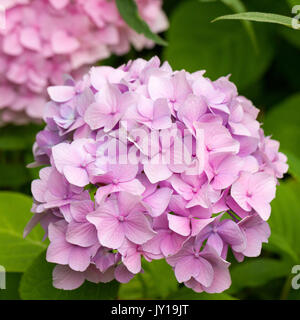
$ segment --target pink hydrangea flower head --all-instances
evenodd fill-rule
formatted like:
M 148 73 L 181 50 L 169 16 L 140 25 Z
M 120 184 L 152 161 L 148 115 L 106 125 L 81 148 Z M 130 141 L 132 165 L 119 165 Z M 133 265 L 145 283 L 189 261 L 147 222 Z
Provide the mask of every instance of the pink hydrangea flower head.
M 235 86 L 226 76 L 212 82 L 203 72 L 189 73 L 185 71 L 173 71 L 168 63 L 160 64 L 159 58 L 155 57 L 148 61 L 138 59 L 116 69 L 109 67 L 94 67 L 78 82 L 67 80 L 65 84 L 48 88 L 51 101 L 47 103 L 44 115 L 46 126 L 38 135 L 34 147 L 35 162 L 31 166 L 45 166 L 40 172 L 40 178 L 32 182 L 34 216 L 26 228 L 25 235 L 39 222 L 50 242 L 47 252 L 47 261 L 57 264 L 53 273 L 54 287 L 72 289 L 79 287 L 85 280 L 97 283 L 115 280 L 125 284 L 142 271 L 142 258 L 148 262 L 157 259 L 165 259 L 173 270 L 178 281 L 198 292 L 222 292 L 230 286 L 230 264 L 227 260 L 230 249 L 239 263 L 246 257 L 256 257 L 261 253 L 262 243 L 267 242 L 270 235 L 270 229 L 267 221 L 271 213 L 270 203 L 274 198 L 278 181 L 287 171 L 286 157 L 279 151 L 279 143 L 264 135 L 257 118 L 258 111 L 248 99 L 239 96 Z M 108 19 L 115 19 L 112 10 L 111 15 L 104 16 L 93 14 L 93 19 L 100 25 Z M 86 1 L 87 10 L 93 11 L 94 1 Z M 63 3 L 53 2 L 58 7 Z
M 109 57 L 112 54 L 122 55 L 128 52 L 132 44 L 137 50 L 153 47 L 153 42 L 129 28 L 120 15 L 114 0 L 37 0 L 15 1 L 4 1 L 3 5 L 6 10 L 6 28 L 0 30 L 0 69 L 1 73 L 0 80 L 0 124 L 12 122 L 21 124 L 42 118 L 44 105 L 48 98 L 46 89 L 50 85 L 49 92 L 51 99 L 56 100 L 57 96 L 61 103 L 80 91 L 80 85 L 76 87 L 58 87 L 53 91 L 51 86 L 63 85 L 63 75 L 70 74 L 77 80 L 92 64 Z M 162 0 L 136 0 L 140 16 L 147 22 L 152 31 L 156 33 L 166 30 L 168 23 L 167 19 L 162 9 Z M 64 106 L 60 113 L 67 126 L 74 114 L 71 106 Z

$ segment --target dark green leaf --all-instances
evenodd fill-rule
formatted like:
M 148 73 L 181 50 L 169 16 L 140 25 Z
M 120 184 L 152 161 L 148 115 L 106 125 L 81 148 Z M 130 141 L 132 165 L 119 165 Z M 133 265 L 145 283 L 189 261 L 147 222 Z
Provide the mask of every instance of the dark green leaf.
M 175 69 L 185 69 L 191 72 L 199 70 L 207 70 L 207 76 L 213 79 L 230 74 L 232 75 L 230 79 L 241 89 L 245 88 L 258 80 L 263 75 L 270 63 L 274 52 L 271 39 L 267 40 L 268 32 L 263 28 L 256 26 L 257 41 L 260 49 L 257 54 L 245 30 L 246 29 L 241 27 L 240 22 L 235 21 L 223 22 L 212 24 L 211 21 L 215 16 L 230 13 L 230 9 L 220 2 L 214 3 L 202 3 L 191 1 L 187 1 L 177 7 L 170 19 L 170 28 L 167 34 L 169 45 L 164 52 L 164 58 L 170 62 L 171 66 Z
M 35 125 L 19 126 L 14 126 L 10 125 L 5 127 L 0 128 L 0 150 L 23 150 L 27 148 L 31 148 L 35 139 L 35 135 L 41 127 Z
M 155 260 L 150 263 L 145 263 L 143 267 L 145 271 L 143 274 L 139 274 L 127 284 L 121 285 L 119 295 L 120 299 L 143 299 L 147 298 L 154 299 L 163 299 L 167 297 L 170 293 L 176 291 L 178 283 L 174 275 L 172 268 L 167 264 L 165 260 Z
M 263 120 L 264 124 L 263 128 L 268 135 L 272 135 L 273 138 L 279 140 L 281 145 L 282 150 L 286 150 L 291 152 L 300 159 L 300 147 L 299 149 L 300 133 L 299 127 L 300 119 L 300 93 L 290 97 L 284 101 L 272 108 L 265 116 Z
M 272 211 L 270 219 L 268 221 L 271 228 L 271 235 L 269 239 L 270 246 L 277 248 L 277 252 L 280 251 L 288 255 L 296 263 L 300 263 L 300 210 L 299 212 L 300 204 L 300 200 L 299 196 L 300 188 L 300 183 L 292 180 L 286 182 L 281 182 L 277 189 L 276 197 L 271 204 L 272 206 Z
M 290 264 L 280 260 L 271 259 L 267 258 L 261 258 L 259 259 L 249 260 L 235 266 L 231 270 L 232 285 L 229 290 L 230 293 L 234 293 L 238 291 L 243 288 L 250 287 L 256 287 L 261 286 L 265 284 L 274 279 L 284 277 L 288 275 L 291 271 Z
M 10 273 L 6 273 L 6 289 L 4 290 L 0 290 L 0 300 L 19 300 L 20 298 L 18 290 L 22 274 L 20 273 L 14 273 L 8 272 Z
M 19 187 L 23 185 L 30 180 L 29 170 L 28 172 L 23 164 L 5 164 L 0 163 L 0 187 L 15 187 L 15 188 Z
M 182 287 L 177 291 L 167 297 L 167 299 L 174 300 L 237 300 L 234 297 L 226 293 L 213 294 L 205 293 L 207 292 L 197 293 L 190 289 L 186 287 Z
M 95 284 L 87 281 L 78 289 L 69 291 L 57 289 L 52 286 L 52 273 L 54 266 L 54 264 L 47 263 L 45 251 L 42 254 L 38 256 L 22 276 L 20 287 L 20 295 L 23 300 L 104 300 L 115 299 L 117 296 L 119 284 L 115 281 L 105 284 Z
M 288 157 L 289 171 L 290 174 L 299 181 L 300 181 L 300 158 L 296 157 L 292 152 L 283 150 L 281 151 Z
M 163 45 L 167 45 L 167 42 L 164 40 L 159 36 L 151 31 L 151 30 L 145 21 L 142 20 L 138 12 L 138 9 L 136 4 L 134 0 L 116 0 L 116 3 L 120 14 L 124 20 L 128 25 L 129 26 L 139 34 L 143 34 L 144 36 L 158 44 Z

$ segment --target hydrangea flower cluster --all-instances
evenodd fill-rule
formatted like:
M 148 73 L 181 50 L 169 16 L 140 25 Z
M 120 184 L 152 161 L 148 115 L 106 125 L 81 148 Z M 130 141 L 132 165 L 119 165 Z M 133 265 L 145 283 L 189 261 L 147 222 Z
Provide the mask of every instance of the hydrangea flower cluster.
M 271 210 L 270 203 L 275 196 L 277 180 L 287 171 L 286 157 L 278 151 L 279 143 L 265 136 L 257 119 L 258 111 L 248 99 L 238 95 L 235 85 L 224 76 L 213 82 L 204 76 L 204 71 L 192 73 L 184 71 L 173 71 L 167 62 L 161 64 L 158 58 L 154 57 L 149 61 L 138 59 L 116 69 L 109 67 L 94 67 L 78 82 L 67 81 L 64 86 L 54 86 L 47 89 L 52 100 L 47 104 L 44 119 L 47 125 L 38 135 L 34 147 L 35 165 L 44 165 L 40 172 L 40 179 L 33 181 L 32 188 L 34 199 L 33 210 L 35 214 L 25 230 L 26 235 L 37 222 L 42 225 L 50 242 L 47 252 L 47 261 L 57 264 L 53 272 L 54 287 L 74 290 L 86 280 L 94 282 L 107 282 L 113 279 L 125 284 L 137 274 L 143 272 L 141 260 L 165 259 L 174 270 L 177 281 L 198 292 L 215 293 L 225 291 L 231 284 L 227 254 L 230 247 L 239 263 L 246 257 L 255 257 L 260 254 L 262 243 L 268 241 L 270 230 L 267 223 Z
M 122 55 L 128 52 L 131 44 L 139 50 L 145 47 L 149 48 L 153 46 L 153 42 L 138 34 L 128 27 L 120 16 L 114 0 L 2 0 L 1 4 L 6 10 L 6 26 L 0 30 L 0 125 L 8 122 L 25 123 L 31 120 L 42 118 L 42 106 L 46 103 L 47 95 L 46 88 L 51 85 L 58 85 L 64 83 L 63 75 L 72 73 L 72 77 L 79 78 L 88 71 L 87 67 L 98 61 L 108 57 L 112 54 Z M 161 8 L 162 0 L 136 0 L 140 15 L 148 24 L 153 32 L 161 32 L 167 28 L 168 22 Z

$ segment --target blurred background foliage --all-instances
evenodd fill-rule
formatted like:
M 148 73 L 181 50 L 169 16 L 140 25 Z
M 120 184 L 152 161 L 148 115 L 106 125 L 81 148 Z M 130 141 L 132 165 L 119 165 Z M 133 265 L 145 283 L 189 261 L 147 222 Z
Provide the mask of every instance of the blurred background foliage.
M 230 255 L 232 282 L 231 288 L 224 293 L 211 295 L 204 293 L 198 294 L 178 284 L 170 267 L 163 261 L 154 261 L 150 264 L 145 264 L 143 274 L 139 275 L 128 284 L 119 286 L 116 282 L 103 285 L 85 283 L 83 287 L 71 292 L 54 289 L 51 283 L 51 273 L 54 265 L 45 262 L 45 250 L 48 242 L 42 242 L 43 232 L 38 226 L 24 241 L 22 237 L 23 230 L 30 217 L 31 200 L 30 187 L 31 181 L 39 176 L 37 169 L 29 169 L 25 166 L 32 161 L 32 146 L 36 134 L 44 125 L 8 126 L 0 128 L 0 212 L 0 264 L 5 265 L 7 270 L 7 290 L 0 290 L 0 299 L 178 299 L 300 299 L 300 290 L 291 289 L 292 267 L 300 263 L 300 123 L 300 31 L 275 24 L 224 20 L 211 23 L 217 17 L 238 12 L 251 11 L 274 13 L 292 17 L 292 6 L 300 4 L 300 0 L 164 0 L 164 8 L 169 18 L 170 24 L 169 30 L 161 36 L 168 42 L 168 46 L 157 46 L 151 50 L 137 52 L 133 50 L 124 57 L 113 56 L 99 63 L 116 67 L 130 59 L 141 57 L 148 59 L 155 55 L 169 62 L 174 69 L 184 69 L 188 71 L 207 70 L 206 75 L 213 79 L 230 74 L 240 93 L 250 99 L 260 110 L 259 120 L 263 123 L 265 132 L 281 142 L 281 151 L 288 155 L 290 170 L 278 188 L 276 198 L 272 203 L 272 214 L 269 221 L 272 233 L 259 258 L 249 258 L 239 265 Z

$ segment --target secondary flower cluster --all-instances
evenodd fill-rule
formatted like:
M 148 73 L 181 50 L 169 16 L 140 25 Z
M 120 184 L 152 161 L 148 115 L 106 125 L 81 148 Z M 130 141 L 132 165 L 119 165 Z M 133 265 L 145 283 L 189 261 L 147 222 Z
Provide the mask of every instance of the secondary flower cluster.
M 9 122 L 22 123 L 27 122 L 31 119 L 41 119 L 43 107 L 47 100 L 46 88 L 50 85 L 64 84 L 63 75 L 72 73 L 73 77 L 79 77 L 87 71 L 84 67 L 89 66 L 98 61 L 108 57 L 113 53 L 119 55 L 127 53 L 132 43 L 135 48 L 151 47 L 153 43 L 129 28 L 119 15 L 115 2 L 111 0 L 5 0 L 0 3 L 6 8 L 5 17 L 5 28 L 0 29 L 0 125 Z M 154 32 L 161 32 L 167 28 L 167 20 L 161 8 L 162 0 L 136 0 L 141 17 L 146 21 Z
M 109 67 L 95 67 L 77 83 L 68 80 L 64 86 L 48 87 L 51 100 L 47 105 L 44 117 L 47 127 L 38 134 L 34 147 L 35 165 L 46 165 L 40 172 L 40 179 L 33 181 L 32 186 L 34 216 L 25 231 L 26 235 L 36 223 L 41 223 L 50 241 L 47 253 L 47 261 L 58 264 L 53 271 L 54 287 L 72 289 L 79 287 L 86 279 L 93 282 L 107 282 L 114 279 L 124 283 L 142 271 L 141 260 L 165 259 L 174 270 L 177 280 L 196 291 L 221 292 L 230 286 L 229 264 L 226 260 L 229 247 L 238 261 L 242 261 L 245 256 L 252 257 L 259 256 L 263 242 L 267 242 L 270 232 L 267 222 L 271 211 L 270 203 L 275 196 L 276 182 L 287 170 L 286 157 L 278 151 L 279 143 L 265 136 L 257 119 L 258 111 L 248 99 L 238 95 L 235 85 L 224 76 L 213 82 L 205 77 L 203 72 L 173 71 L 168 63 L 160 64 L 159 58 L 155 57 L 148 61 L 138 59 L 116 69 Z

